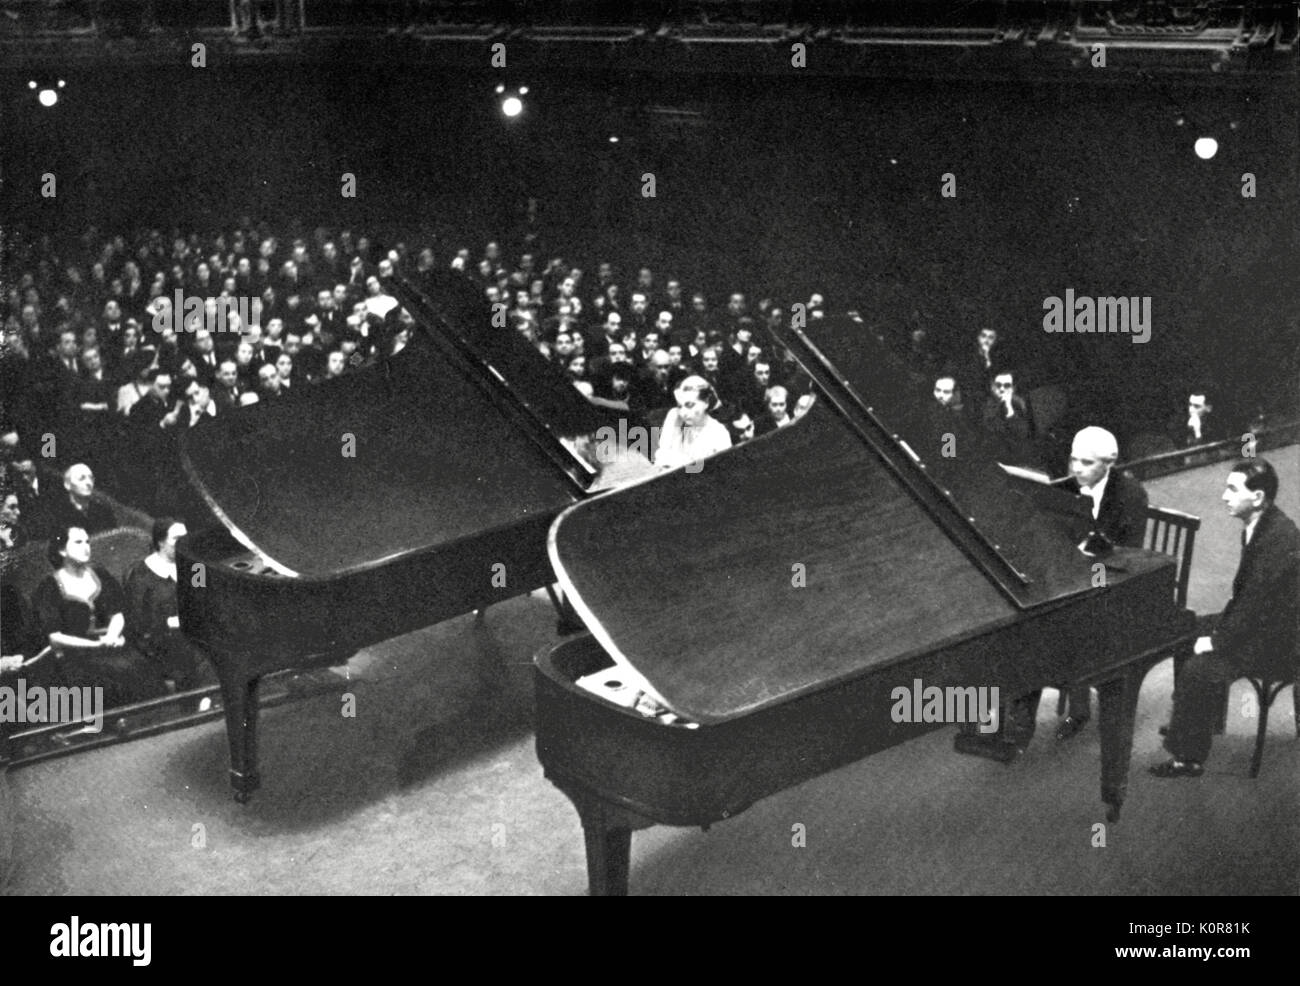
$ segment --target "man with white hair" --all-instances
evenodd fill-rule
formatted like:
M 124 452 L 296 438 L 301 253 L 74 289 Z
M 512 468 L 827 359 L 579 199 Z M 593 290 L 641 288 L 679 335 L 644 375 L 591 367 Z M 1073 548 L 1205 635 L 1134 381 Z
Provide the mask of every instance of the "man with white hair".
M 1105 544 L 1141 547 L 1145 534 L 1147 495 L 1140 482 L 1112 468 L 1119 456 L 1115 436 L 1105 429 L 1090 426 L 1079 431 L 1073 439 L 1070 458 L 1071 479 L 1063 488 L 1089 499 L 1088 508 L 1093 522 L 1091 532 L 1079 544 L 1080 551 L 1106 550 Z M 985 757 L 1007 763 L 1014 761 L 1028 745 L 1034 733 L 1040 692 L 1036 691 L 1005 703 L 999 711 L 998 729 L 992 735 L 963 730 L 955 739 L 954 748 L 956 752 Z M 1090 719 L 1091 689 L 1082 687 L 1068 690 L 1069 713 L 1056 732 L 1057 739 L 1063 741 L 1075 736 Z
M 111 529 L 117 525 L 112 510 L 103 502 L 93 499 L 95 484 L 93 471 L 85 463 L 76 463 L 67 468 L 63 475 L 63 494 L 55 494 L 45 511 L 47 527 L 41 536 L 46 536 L 59 529 L 75 526 L 83 528 L 90 535 Z
M 1112 468 L 1118 457 L 1118 446 L 1115 436 L 1106 429 L 1089 425 L 1074 435 L 1069 462 L 1071 477 L 1065 488 L 1089 499 L 1093 527 L 1086 544 L 1089 551 L 1106 544 L 1141 548 L 1145 536 L 1148 496 L 1141 483 Z M 1082 729 L 1090 717 L 1090 689 L 1072 689 L 1068 691 L 1069 712 L 1057 731 L 1057 740 L 1068 740 Z M 1106 541 L 1098 543 L 1097 534 Z

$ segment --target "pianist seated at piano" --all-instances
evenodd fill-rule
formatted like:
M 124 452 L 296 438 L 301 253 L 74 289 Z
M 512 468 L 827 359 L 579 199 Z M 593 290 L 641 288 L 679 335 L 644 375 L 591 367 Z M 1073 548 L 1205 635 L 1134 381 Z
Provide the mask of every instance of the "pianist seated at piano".
M 47 558 L 55 570 L 41 581 L 32 594 L 31 606 L 41 640 L 51 646 L 61 684 L 72 687 L 102 687 L 106 708 L 163 695 L 163 682 L 125 639 L 124 596 L 119 584 L 105 569 L 92 564 L 89 535 L 82 527 L 68 526 L 56 531 L 48 543 Z
M 1089 425 L 1074 435 L 1069 462 L 1070 476 L 1062 489 L 1081 498 L 1092 525 L 1071 530 L 1071 536 L 1078 539 L 1077 548 L 1086 555 L 1103 555 L 1115 547 L 1141 547 L 1145 536 L 1148 496 L 1141 483 L 1113 468 L 1119 453 L 1116 437 L 1106 429 Z M 956 751 L 1010 763 L 1027 747 L 1034 734 L 1040 693 L 1036 691 L 1003 704 L 1000 710 L 998 730 L 992 735 L 964 732 L 957 737 Z M 1059 741 L 1069 740 L 1085 727 L 1091 716 L 1091 687 L 1073 687 L 1065 692 L 1070 709 L 1055 733 Z
M 669 469 L 694 463 L 731 447 L 732 441 L 727 427 L 711 416 L 710 411 L 718 407 L 719 401 L 713 389 L 703 377 L 692 375 L 683 379 L 673 393 L 678 406 L 669 410 L 664 420 L 654 458 L 654 464 L 660 468 Z
M 1064 488 L 1086 499 L 1094 523 L 1088 537 L 1079 547 L 1087 553 L 1096 554 L 1113 546 L 1141 547 L 1144 541 L 1147 517 L 1148 495 L 1138 480 L 1113 468 L 1118 458 L 1118 443 L 1112 432 L 1090 425 L 1074 435 L 1069 460 L 1070 477 Z M 1076 688 L 1067 690 L 1068 714 L 1057 730 L 1057 740 L 1068 740 L 1084 728 L 1090 718 L 1090 688 Z

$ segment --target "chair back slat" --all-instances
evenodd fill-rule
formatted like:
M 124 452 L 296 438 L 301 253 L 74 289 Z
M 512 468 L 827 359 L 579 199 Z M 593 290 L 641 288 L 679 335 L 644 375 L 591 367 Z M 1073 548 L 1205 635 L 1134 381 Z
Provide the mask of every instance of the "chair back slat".
M 1181 608 L 1185 608 L 1190 577 L 1195 535 L 1201 524 L 1199 517 L 1166 508 L 1149 506 L 1147 516 L 1149 521 L 1145 545 L 1148 549 L 1167 554 L 1176 559 L 1175 589 L 1175 603 Z

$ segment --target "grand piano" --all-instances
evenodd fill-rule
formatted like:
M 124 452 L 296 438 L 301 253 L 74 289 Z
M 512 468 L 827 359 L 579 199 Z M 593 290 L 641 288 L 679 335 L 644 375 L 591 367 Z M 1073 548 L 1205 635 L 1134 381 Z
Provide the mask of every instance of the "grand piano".
M 409 345 L 394 357 L 273 406 L 267 402 L 231 415 L 217 428 L 191 432 L 182 451 L 183 467 L 215 521 L 178 546 L 180 615 L 183 632 L 209 655 L 220 677 L 230 747 L 231 779 L 237 800 L 245 802 L 259 784 L 256 738 L 259 681 L 275 671 L 339 665 L 361 647 L 552 584 L 545 537 L 555 515 L 599 487 L 599 472 L 566 439 L 589 434 L 609 420 L 513 330 L 493 326 L 487 303 L 468 281 L 449 272 L 420 284 L 396 274 L 387 284 L 419 326 Z
M 1174 563 L 1164 555 L 1124 548 L 1099 558 L 1081 553 L 1074 496 L 1012 479 L 976 433 L 933 408 L 895 358 L 855 320 L 820 320 L 780 338 L 818 387 L 819 399 L 794 425 L 706 460 L 698 473 L 680 470 L 568 508 L 550 530 L 550 554 L 558 580 L 590 630 L 538 655 L 536 752 L 546 775 L 575 804 L 583 826 L 591 894 L 627 894 L 632 831 L 657 824 L 707 827 L 780 790 L 932 730 L 940 724 L 896 720 L 896 688 L 998 688 L 1002 698 L 1027 695 L 1046 685 L 1095 685 L 1100 690 L 1101 794 L 1110 820 L 1117 822 L 1125 794 L 1137 698 L 1143 677 L 1155 663 L 1191 644 L 1194 618 L 1174 605 Z M 577 683 L 611 668 L 632 678 L 666 715 L 645 715 Z

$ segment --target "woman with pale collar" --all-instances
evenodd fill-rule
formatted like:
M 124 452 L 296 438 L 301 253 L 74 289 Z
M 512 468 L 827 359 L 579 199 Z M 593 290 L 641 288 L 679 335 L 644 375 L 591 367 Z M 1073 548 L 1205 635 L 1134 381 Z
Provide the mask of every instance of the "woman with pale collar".
M 690 465 L 731 447 L 732 442 L 727 427 L 708 414 L 719 404 L 711 385 L 702 376 L 692 375 L 683 379 L 673 393 L 678 406 L 667 411 L 660 434 L 654 459 L 655 465 L 666 469 L 686 465 L 691 472 Z
M 151 534 L 153 552 L 132 567 L 125 580 L 127 610 L 126 633 L 128 640 L 147 660 L 169 691 L 190 689 L 205 683 L 211 678 L 204 663 L 188 640 L 180 631 L 177 590 L 176 544 L 187 532 L 186 525 L 172 518 L 163 517 L 155 520 Z

